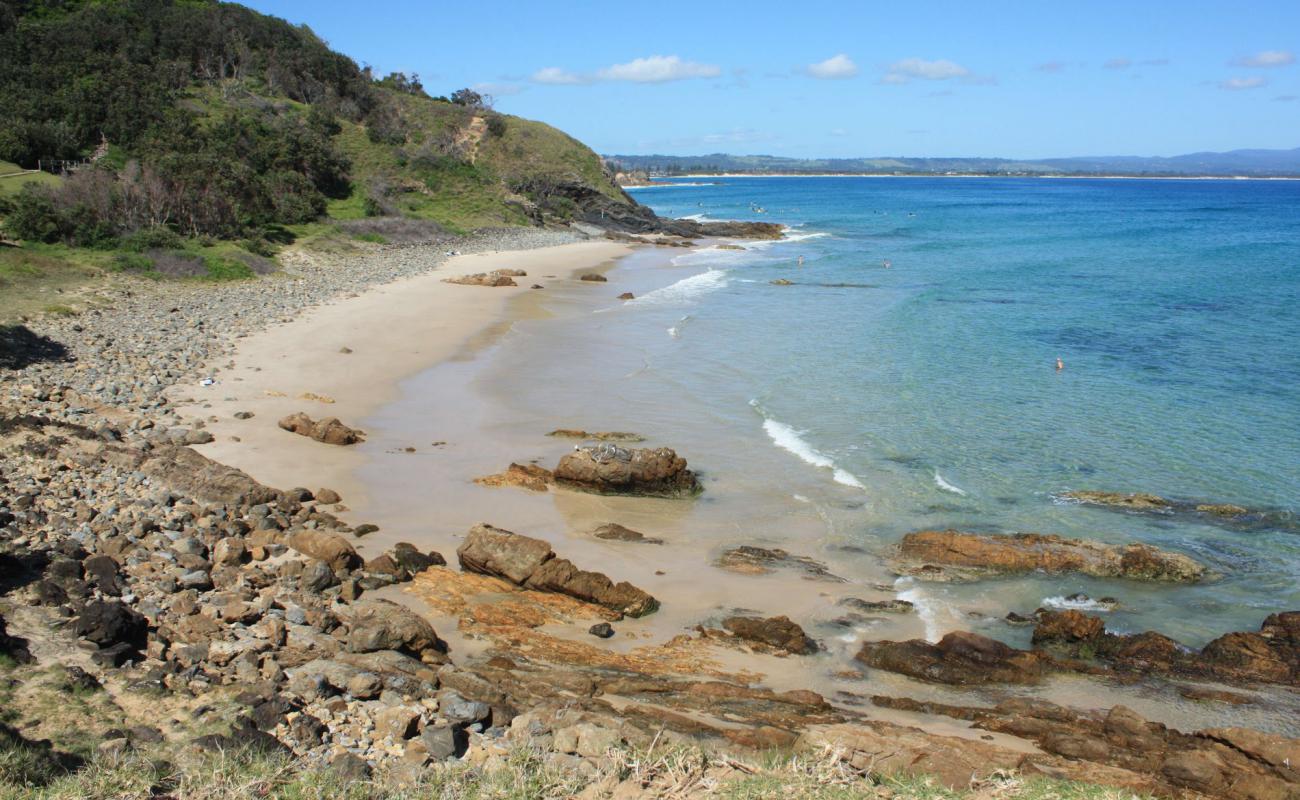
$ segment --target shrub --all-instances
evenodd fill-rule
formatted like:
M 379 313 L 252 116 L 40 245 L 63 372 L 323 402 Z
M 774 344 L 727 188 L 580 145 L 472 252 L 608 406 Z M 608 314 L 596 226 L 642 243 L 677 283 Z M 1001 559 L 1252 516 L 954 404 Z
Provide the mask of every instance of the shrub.
M 121 271 L 145 273 L 154 271 L 154 261 L 141 253 L 129 252 L 116 255 L 113 262 L 113 270 Z
M 180 249 L 184 243 L 183 238 L 169 228 L 162 226 L 155 226 L 142 229 L 123 237 L 119 243 L 121 248 L 136 253 L 142 253 L 148 250 L 157 249 Z
M 489 134 L 498 138 L 503 137 L 507 129 L 507 122 L 504 116 L 497 114 L 493 114 L 487 120 L 487 129 Z
M 364 219 L 341 221 L 339 225 L 340 230 L 362 241 L 401 244 L 406 244 L 432 241 L 446 235 L 445 229 L 430 220 L 420 220 L 401 217 L 376 217 Z
M 236 280 L 250 278 L 254 273 L 250 266 L 242 260 L 230 259 L 218 256 L 208 256 L 202 260 L 206 268 L 206 278 L 217 281 Z
M 59 213 L 55 204 L 53 191 L 47 187 L 29 184 L 22 188 L 5 220 L 5 230 L 11 237 L 26 241 L 51 243 L 59 240 L 64 234 L 65 221 Z

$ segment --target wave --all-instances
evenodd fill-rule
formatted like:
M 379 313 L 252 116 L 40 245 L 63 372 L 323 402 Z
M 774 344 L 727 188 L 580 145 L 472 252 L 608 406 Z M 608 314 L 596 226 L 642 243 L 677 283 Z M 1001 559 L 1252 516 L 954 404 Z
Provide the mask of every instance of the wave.
M 786 424 L 767 416 L 758 405 L 757 401 L 751 401 L 751 405 L 764 417 L 763 429 L 777 446 L 795 455 L 810 465 L 831 470 L 833 478 L 837 483 L 859 489 L 866 488 L 856 476 L 840 467 L 830 458 L 817 450 L 800 437 L 800 432 Z
M 967 496 L 968 492 L 950 483 L 936 470 L 934 473 L 934 482 L 939 489 L 961 496 Z
M 626 302 L 623 307 L 665 305 L 689 302 L 705 294 L 724 288 L 729 283 L 728 270 L 710 269 L 708 271 L 691 276 Z
M 1117 605 L 1113 600 L 1107 599 L 1096 600 L 1084 595 L 1072 595 L 1070 596 L 1052 596 L 1043 599 L 1041 605 L 1045 607 L 1061 610 L 1096 611 L 1114 611 Z
M 927 596 L 923 593 L 920 585 L 911 577 L 900 577 L 895 582 L 896 595 L 897 599 L 912 603 L 917 616 L 925 626 L 925 639 L 929 642 L 937 642 L 941 635 L 941 625 L 939 621 L 940 607 L 946 605 L 941 602 Z

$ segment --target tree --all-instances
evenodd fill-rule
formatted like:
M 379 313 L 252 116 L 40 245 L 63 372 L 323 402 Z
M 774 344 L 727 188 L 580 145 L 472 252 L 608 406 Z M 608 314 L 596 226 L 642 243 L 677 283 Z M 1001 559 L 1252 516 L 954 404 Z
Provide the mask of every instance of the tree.
M 469 88 L 462 88 L 452 93 L 450 98 L 452 103 L 462 106 L 474 109 L 486 109 L 491 107 L 492 103 L 491 97 L 480 93 Z

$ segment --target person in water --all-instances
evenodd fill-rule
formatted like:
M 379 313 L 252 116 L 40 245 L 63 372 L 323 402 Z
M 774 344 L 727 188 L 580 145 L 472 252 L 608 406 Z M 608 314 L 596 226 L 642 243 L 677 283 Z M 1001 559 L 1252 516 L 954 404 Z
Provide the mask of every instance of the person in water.
M 882 261 L 882 268 L 889 269 L 892 265 L 890 260 L 886 259 Z
M 1056 364 L 1055 367 L 1057 371 L 1061 371 L 1064 367 L 1063 360 L 1058 356 L 1056 360 Z
M 804 262 L 804 258 L 803 254 L 798 256 L 797 266 L 802 269 Z

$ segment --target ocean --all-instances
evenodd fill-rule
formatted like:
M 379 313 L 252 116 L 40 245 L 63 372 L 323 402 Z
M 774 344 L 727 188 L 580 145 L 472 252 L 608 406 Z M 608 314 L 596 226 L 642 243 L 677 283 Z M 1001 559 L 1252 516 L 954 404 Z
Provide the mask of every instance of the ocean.
M 1268 613 L 1300 607 L 1300 310 L 1300 182 L 955 178 L 723 178 L 633 191 L 662 215 L 771 221 L 789 226 L 785 240 L 683 252 L 666 261 L 663 248 L 634 254 L 609 273 L 609 298 L 557 295 L 542 318 L 517 325 L 511 340 L 475 380 L 513 416 L 581 427 L 632 429 L 679 451 L 705 474 L 707 492 L 684 526 L 718 543 L 755 540 L 812 556 L 856 581 L 893 581 L 881 562 L 901 535 L 919 529 L 1049 533 L 1120 543 L 1136 540 L 1192 555 L 1217 573 L 1212 581 L 1188 587 L 1045 575 L 956 585 L 895 581 L 903 596 L 916 601 L 929 637 L 963 626 L 1021 644 L 1028 633 L 999 623 L 1006 611 L 1029 612 L 1041 605 L 1094 607 L 1069 595 L 1116 598 L 1120 608 L 1104 612 L 1115 631 L 1159 630 L 1195 647 L 1228 630 L 1255 629 Z M 1268 512 L 1264 522 L 1234 527 L 1191 515 L 1147 516 L 1079 505 L 1059 498 L 1062 492 L 1087 489 L 1153 493 L 1180 500 L 1228 503 Z M 612 298 L 633 289 L 633 302 Z

